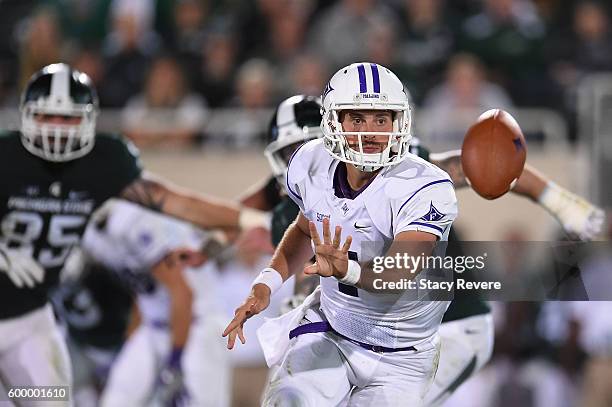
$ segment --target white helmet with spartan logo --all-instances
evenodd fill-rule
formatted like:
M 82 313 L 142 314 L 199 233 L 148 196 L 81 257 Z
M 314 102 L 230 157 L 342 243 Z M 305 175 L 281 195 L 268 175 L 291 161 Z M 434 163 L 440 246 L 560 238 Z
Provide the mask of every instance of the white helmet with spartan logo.
M 21 132 L 23 145 L 33 154 L 47 160 L 55 162 L 65 162 L 81 157 L 88 153 L 93 147 L 95 139 L 95 128 L 98 111 L 98 100 L 96 92 L 89 77 L 84 73 L 74 70 L 66 64 L 59 63 L 46 66 L 32 76 L 22 96 L 20 108 L 22 120 Z M 64 117 L 65 123 L 54 122 L 46 119 L 58 116 Z

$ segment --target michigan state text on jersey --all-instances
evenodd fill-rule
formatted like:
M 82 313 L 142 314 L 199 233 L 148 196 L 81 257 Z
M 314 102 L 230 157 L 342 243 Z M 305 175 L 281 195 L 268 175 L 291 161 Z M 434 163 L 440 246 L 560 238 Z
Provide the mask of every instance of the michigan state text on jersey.
M 94 147 L 85 157 L 65 164 L 52 163 L 39 159 L 25 150 L 21 144 L 19 131 L 3 133 L 0 137 L 0 154 L 2 158 L 2 187 L 0 191 L 0 214 L 1 242 L 9 248 L 26 250 L 45 270 L 44 281 L 32 288 L 17 288 L 5 274 L 0 274 L 0 296 L 5 302 L 0 309 L 0 319 L 10 318 L 38 308 L 47 303 L 47 290 L 58 282 L 60 271 L 72 246 L 78 244 L 93 211 L 109 198 L 117 195 L 141 174 L 141 168 L 136 151 L 119 137 L 99 134 Z
M 17 289 L 7 276 L 15 277 L 10 272 L 10 266 L 0 277 L 0 296 L 13 299 L 12 291 L 22 293 L 0 310 L 0 318 L 9 318 L 39 307 L 46 302 L 46 289 L 58 281 L 58 273 L 72 245 L 78 244 L 90 214 L 110 197 L 120 197 L 196 224 L 201 227 L 237 227 L 265 222 L 266 218 L 255 211 L 240 211 L 238 207 L 221 201 L 212 202 L 200 196 L 176 189 L 171 185 L 142 172 L 136 148 L 119 137 L 94 133 L 98 106 L 97 95 L 88 76 L 63 64 L 53 64 L 44 68 L 32 77 L 23 95 L 21 106 L 22 116 L 22 127 L 20 131 L 5 132 L 0 139 L 2 159 L 2 190 L 0 194 L 1 227 L 0 248 L 5 257 L 31 257 L 46 270 L 42 283 L 32 289 Z

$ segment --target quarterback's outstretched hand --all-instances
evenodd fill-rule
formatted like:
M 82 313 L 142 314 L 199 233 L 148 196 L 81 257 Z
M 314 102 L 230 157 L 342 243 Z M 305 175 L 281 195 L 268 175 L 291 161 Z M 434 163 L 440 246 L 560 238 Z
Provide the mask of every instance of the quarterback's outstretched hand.
M 224 331 L 222 335 L 224 337 L 228 336 L 228 340 L 227 349 L 233 349 L 237 335 L 243 345 L 246 341 L 243 330 L 243 326 L 246 321 L 253 316 L 258 314 L 267 308 L 270 302 L 271 290 L 267 285 L 261 284 L 255 284 L 252 289 L 250 294 L 242 305 L 235 310 L 235 315 Z
M 22 288 L 25 285 L 30 288 L 43 281 L 45 271 L 31 256 L 22 250 L 14 249 L 9 249 L 0 246 L 0 272 L 6 273 L 16 287 Z
M 584 241 L 589 241 L 596 237 L 601 231 L 605 221 L 605 216 L 604 211 L 589 202 L 583 198 L 563 188 L 550 181 L 540 197 L 539 202 L 556 217 L 568 234 L 575 236 Z
M 308 275 L 313 275 L 317 274 L 324 277 L 335 277 L 339 279 L 343 278 L 346 274 L 348 269 L 348 260 L 349 262 L 348 252 L 352 242 L 352 237 L 348 236 L 341 248 L 340 246 L 342 229 L 341 226 L 336 226 L 333 241 L 331 240 L 330 223 L 329 219 L 325 218 L 323 221 L 323 241 L 322 243 L 315 226 L 314 222 L 309 222 L 309 229 L 311 238 L 315 246 L 315 263 L 305 268 L 304 273 Z

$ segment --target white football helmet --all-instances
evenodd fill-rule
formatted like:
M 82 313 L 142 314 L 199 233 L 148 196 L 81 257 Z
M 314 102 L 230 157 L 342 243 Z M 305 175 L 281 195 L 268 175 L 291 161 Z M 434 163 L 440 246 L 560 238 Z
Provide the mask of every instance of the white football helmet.
M 60 63 L 46 66 L 31 77 L 23 94 L 20 107 L 22 120 L 21 130 L 23 146 L 33 154 L 47 160 L 55 162 L 65 162 L 84 156 L 93 148 L 95 139 L 95 127 L 98 110 L 98 100 L 96 92 L 89 77 L 84 73 L 74 70 L 66 64 Z M 67 118 L 79 118 L 78 123 L 74 124 L 62 124 L 45 121 L 44 118 L 51 116 L 63 116 Z
M 394 165 L 405 159 L 409 153 L 409 146 L 411 138 L 411 123 L 412 117 L 409 99 L 402 83 L 396 75 L 388 69 L 379 64 L 365 63 L 355 63 L 341 69 L 333 75 L 326 87 L 322 96 L 323 104 L 323 119 L 321 125 L 326 150 L 335 158 L 354 165 L 361 171 L 372 172 L 382 167 Z M 388 133 L 360 132 L 344 132 L 340 120 L 340 114 L 341 110 L 380 110 L 391 111 L 393 115 L 393 131 Z M 388 145 L 379 153 L 363 153 L 362 134 L 375 135 L 388 135 Z M 346 139 L 347 135 L 357 135 L 359 151 L 351 148 Z
M 295 95 L 280 103 L 271 119 L 268 131 L 268 144 L 264 152 L 274 175 L 282 186 L 283 185 L 289 159 L 291 155 L 300 144 L 306 141 L 321 137 L 321 103 L 319 98 L 301 95 Z

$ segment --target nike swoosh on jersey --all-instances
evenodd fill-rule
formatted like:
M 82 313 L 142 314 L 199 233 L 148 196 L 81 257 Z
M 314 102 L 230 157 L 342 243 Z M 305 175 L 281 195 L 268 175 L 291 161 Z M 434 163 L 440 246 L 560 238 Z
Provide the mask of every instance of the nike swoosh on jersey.
M 370 228 L 370 226 L 366 225 L 362 225 L 364 226 L 359 225 L 355 222 L 354 224 L 354 228 L 357 229 L 363 229 Z

